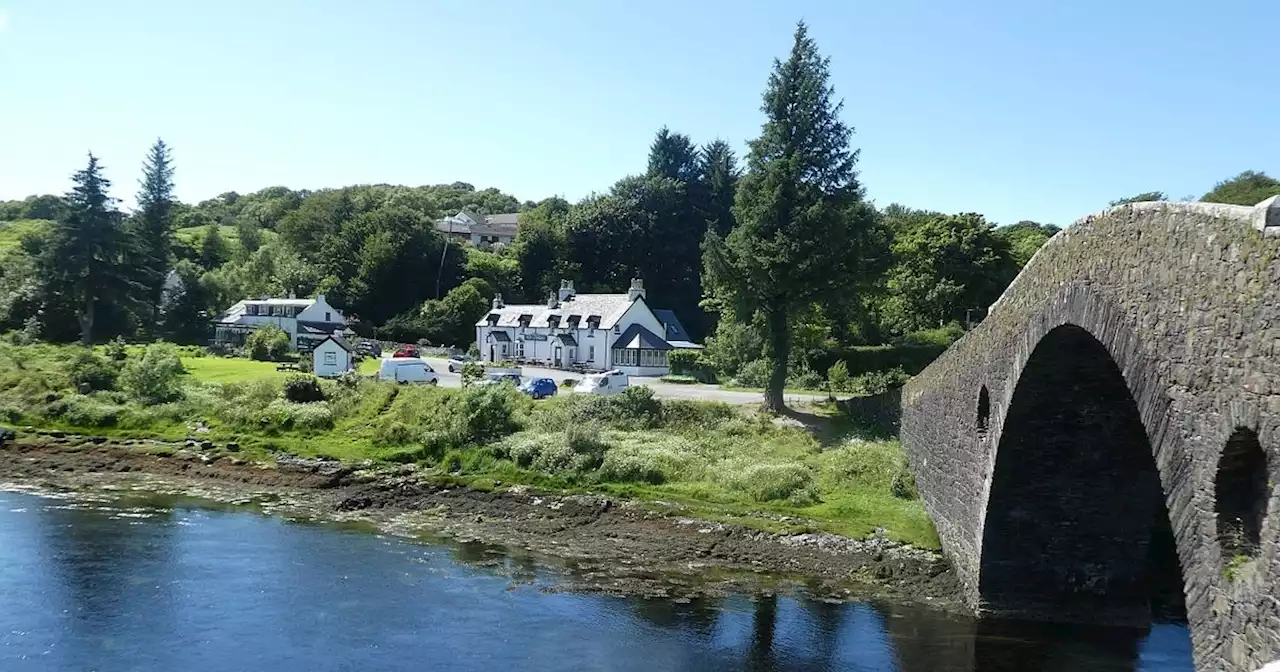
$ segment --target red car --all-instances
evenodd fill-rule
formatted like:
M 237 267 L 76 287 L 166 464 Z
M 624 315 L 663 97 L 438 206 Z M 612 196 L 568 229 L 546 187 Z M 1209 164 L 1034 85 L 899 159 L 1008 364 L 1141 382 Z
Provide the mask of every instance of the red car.
M 420 357 L 419 350 L 415 345 L 405 345 L 394 352 L 393 357 L 397 358 L 414 357 Z

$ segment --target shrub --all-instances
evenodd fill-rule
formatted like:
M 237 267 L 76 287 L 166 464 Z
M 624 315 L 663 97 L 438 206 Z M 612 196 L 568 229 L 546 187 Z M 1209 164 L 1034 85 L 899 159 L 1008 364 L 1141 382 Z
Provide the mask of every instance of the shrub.
M 665 427 L 710 430 L 718 427 L 728 420 L 738 416 L 738 412 L 730 405 L 718 402 L 704 402 L 685 400 L 663 400 L 662 405 L 662 419 L 661 424 Z
M 894 476 L 891 485 L 891 491 L 894 496 L 901 499 L 910 500 L 917 500 L 918 494 L 914 475 L 910 469 L 904 464 Z
M 902 344 L 910 346 L 931 346 L 943 348 L 947 348 L 965 333 L 963 326 L 958 322 L 953 322 L 938 328 L 921 330 L 907 334 L 902 339 Z
M 699 369 L 700 352 L 696 350 L 680 349 L 668 352 L 668 360 L 670 368 L 672 374 L 693 376 Z
M 295 375 L 289 377 L 284 384 L 283 393 L 286 400 L 296 403 L 308 403 L 324 401 L 325 397 L 319 381 L 316 377 L 308 375 Z
M 518 405 L 525 400 L 525 396 L 505 385 L 489 385 L 485 386 L 468 388 L 461 393 L 460 413 L 467 441 L 479 443 L 502 437 L 515 432 L 519 427 L 517 416 Z
M 849 390 L 850 382 L 850 378 L 847 365 L 844 360 L 839 360 L 828 369 L 827 376 L 828 389 L 833 392 L 844 392 Z
M 695 377 L 690 375 L 667 375 L 660 378 L 662 382 L 673 384 L 695 384 L 700 381 Z
M 117 362 L 122 362 L 126 360 L 128 356 L 127 351 L 127 345 L 122 336 L 118 336 L 105 345 L 105 353 L 108 359 Z
M 147 404 L 162 403 L 175 400 L 181 396 L 179 376 L 185 372 L 175 347 L 169 344 L 158 343 L 147 346 L 142 357 L 133 359 L 126 364 L 121 379 L 122 386 L 133 398 Z
M 654 427 L 660 422 L 662 413 L 662 403 L 655 398 L 653 390 L 646 386 L 633 386 L 627 388 L 622 395 L 613 398 L 618 407 L 616 413 L 625 419 L 645 427 Z
M 251 359 L 262 361 L 281 361 L 288 350 L 290 340 L 288 334 L 282 329 L 275 325 L 266 325 L 256 329 L 246 337 L 245 346 Z
M 73 386 L 82 392 L 101 390 L 111 390 L 115 388 L 118 375 L 118 366 L 86 349 L 78 349 L 67 364 L 68 377 Z
M 910 377 L 901 367 L 891 369 L 864 373 L 852 379 L 850 383 L 851 391 L 865 395 L 873 395 L 882 394 L 893 388 L 901 387 Z
M 467 362 L 462 366 L 461 374 L 462 386 L 467 387 L 484 377 L 484 369 L 483 365 L 477 362 Z
M 792 370 L 787 381 L 787 386 L 796 389 L 806 389 L 813 390 L 823 388 L 825 381 L 819 373 L 813 370 L 807 365 L 802 365 Z
M 767 386 L 772 372 L 773 362 L 766 357 L 748 362 L 742 366 L 735 378 L 737 386 L 762 388 Z

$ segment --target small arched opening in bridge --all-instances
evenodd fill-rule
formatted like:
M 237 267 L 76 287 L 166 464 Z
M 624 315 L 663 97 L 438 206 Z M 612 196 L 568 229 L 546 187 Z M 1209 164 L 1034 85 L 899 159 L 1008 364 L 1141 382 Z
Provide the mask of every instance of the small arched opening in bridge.
M 1269 496 L 1267 462 L 1256 432 L 1248 427 L 1236 428 L 1225 444 L 1219 461 L 1215 482 L 1215 491 L 1218 537 L 1224 559 L 1230 560 L 1238 556 L 1254 557 L 1260 548 L 1263 523 Z
M 978 398 L 976 427 L 980 438 L 985 438 L 989 430 L 990 418 L 991 411 L 990 404 L 990 399 L 987 387 L 984 384 L 980 389 Z
M 984 526 L 979 588 L 986 612 L 1034 619 L 1146 625 L 1154 612 L 1173 620 L 1185 619 L 1181 571 L 1158 472 L 1141 415 L 1121 372 L 1104 345 L 1083 328 L 1067 324 L 1051 330 L 1036 345 L 1019 377 L 1002 426 Z

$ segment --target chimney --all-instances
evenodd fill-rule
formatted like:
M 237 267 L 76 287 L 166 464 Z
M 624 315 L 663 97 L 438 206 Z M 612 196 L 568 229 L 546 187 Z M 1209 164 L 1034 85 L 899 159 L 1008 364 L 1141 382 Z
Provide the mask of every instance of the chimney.
M 501 294 L 495 294 L 495 295 L 492 301 L 492 309 L 497 310 L 501 309 L 505 307 Z
M 567 301 L 576 294 L 572 280 L 562 279 L 561 282 L 561 286 L 558 295 L 560 301 Z
M 645 292 L 642 279 L 638 278 L 633 278 L 631 281 L 631 286 L 628 295 L 629 301 L 633 302 L 639 299 L 645 298 L 646 293 Z
M 556 293 L 549 291 L 547 303 L 547 307 L 553 309 L 559 307 L 559 300 Z

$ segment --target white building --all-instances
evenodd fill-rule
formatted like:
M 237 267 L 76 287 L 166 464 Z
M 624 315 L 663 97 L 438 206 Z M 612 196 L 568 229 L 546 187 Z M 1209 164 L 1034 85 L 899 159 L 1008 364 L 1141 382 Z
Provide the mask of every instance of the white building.
M 668 327 L 645 302 L 645 291 L 641 280 L 635 278 L 627 294 L 576 294 L 572 281 L 564 280 L 558 293 L 549 297 L 547 303 L 539 305 L 506 305 L 499 296 L 494 298 L 491 310 L 476 323 L 476 341 L 483 360 L 489 362 L 512 360 L 523 363 L 560 368 L 582 367 L 589 370 L 619 369 L 631 375 L 660 376 L 669 372 L 667 353 L 675 347 L 663 336 L 669 332 Z M 683 340 L 684 347 L 701 347 Z
M 436 222 L 437 230 L 457 240 L 468 241 L 479 247 L 500 243 L 509 245 L 514 241 L 518 228 L 518 213 L 509 213 L 481 216 L 464 210 L 455 215 L 446 217 Z
M 321 377 L 336 377 L 352 370 L 353 348 L 341 335 L 331 334 L 315 345 L 311 353 L 313 363 L 312 370 L 315 375 Z
M 216 343 L 238 346 L 243 344 L 247 335 L 255 329 L 268 324 L 279 326 L 289 335 L 291 349 L 307 352 L 331 335 L 342 335 L 347 333 L 345 316 L 328 304 L 322 294 L 312 299 L 276 298 L 248 299 L 240 301 L 213 320 Z

